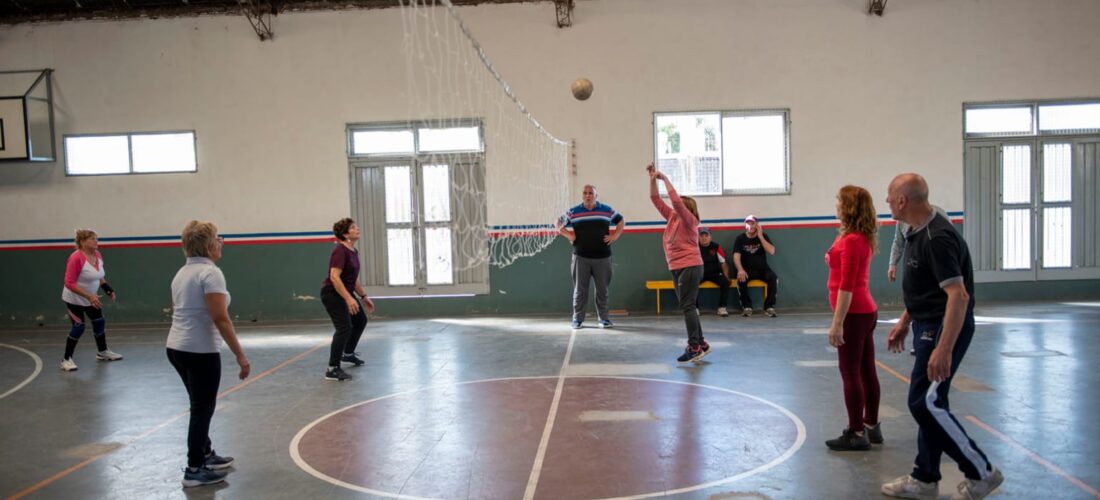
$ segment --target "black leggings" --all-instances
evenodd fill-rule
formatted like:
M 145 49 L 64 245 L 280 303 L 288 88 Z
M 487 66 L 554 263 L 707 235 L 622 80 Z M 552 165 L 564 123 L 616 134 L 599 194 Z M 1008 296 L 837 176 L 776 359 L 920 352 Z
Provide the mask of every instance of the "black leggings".
M 167 347 L 167 357 L 180 376 L 187 390 L 190 403 L 190 418 L 187 441 L 188 453 L 187 452 L 188 467 L 201 467 L 205 461 L 205 457 L 213 451 L 209 434 L 210 422 L 215 411 L 217 395 L 220 383 L 221 371 L 220 353 L 198 353 L 179 351 Z
M 335 329 L 330 350 L 329 367 L 338 367 L 344 353 L 354 353 L 361 336 L 368 322 L 367 315 L 360 300 L 357 314 L 350 314 L 347 304 L 332 285 L 324 286 L 321 292 L 322 302 L 334 325 Z
M 65 302 L 71 324 L 71 328 L 67 340 L 63 359 L 68 359 L 72 357 L 78 341 L 85 331 L 86 327 L 84 316 L 88 318 L 92 324 L 94 337 L 99 351 L 107 350 L 105 331 L 105 319 L 101 309 L 91 306 L 84 306 Z

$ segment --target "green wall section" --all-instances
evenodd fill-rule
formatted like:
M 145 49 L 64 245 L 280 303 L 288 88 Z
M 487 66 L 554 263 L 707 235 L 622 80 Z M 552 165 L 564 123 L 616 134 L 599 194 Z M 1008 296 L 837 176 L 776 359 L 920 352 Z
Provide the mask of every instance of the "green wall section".
M 262 245 L 228 245 L 221 263 L 232 297 L 230 312 L 240 323 L 327 318 L 318 296 L 331 248 L 330 242 Z M 378 299 L 376 315 L 384 317 L 413 317 L 528 314 L 559 315 L 566 321 L 571 313 L 570 246 L 560 238 L 536 256 L 519 259 L 511 267 L 490 269 L 491 291 L 487 296 L 443 298 Z M 103 248 L 109 280 L 119 293 L 119 301 L 105 307 L 110 322 L 170 322 L 170 282 L 184 260 L 180 248 Z M 60 298 L 65 263 L 71 249 L 4 251 L 5 271 L 0 293 L 0 326 L 67 325 L 66 313 Z M 767 229 L 778 251 L 768 261 L 780 278 L 777 309 L 827 310 L 825 251 L 837 234 L 834 227 L 813 228 Z M 643 287 L 646 280 L 671 279 L 664 260 L 660 232 L 627 233 L 614 246 L 614 272 L 609 307 L 635 314 L 652 314 L 655 310 L 654 292 Z M 978 284 L 976 293 L 978 301 L 1065 300 L 1094 300 L 1100 297 L 1100 282 L 1093 280 L 1072 281 Z M 894 227 L 882 227 L 880 249 L 872 262 L 870 289 L 880 307 L 900 307 L 900 284 L 886 281 L 887 260 Z M 700 304 L 705 311 L 716 307 L 717 290 L 702 290 Z M 738 231 L 716 231 L 714 239 L 728 249 Z M 672 291 L 662 292 L 662 308 L 673 314 L 676 302 Z M 760 307 L 759 290 L 753 290 L 755 306 Z M 732 291 L 729 305 L 736 305 L 736 291 Z

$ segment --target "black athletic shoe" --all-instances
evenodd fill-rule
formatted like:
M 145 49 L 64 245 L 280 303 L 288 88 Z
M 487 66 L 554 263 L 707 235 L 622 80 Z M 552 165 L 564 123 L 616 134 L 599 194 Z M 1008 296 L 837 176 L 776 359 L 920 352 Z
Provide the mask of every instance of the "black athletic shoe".
M 678 362 L 683 363 L 695 361 L 705 355 L 703 349 L 699 346 L 694 346 L 688 345 L 683 353 L 677 359 Z
M 204 467 L 211 470 L 219 470 L 231 467 L 234 462 L 234 458 L 230 456 L 219 456 L 212 450 L 210 454 L 205 457 L 204 462 Z
M 844 429 L 842 435 L 838 438 L 826 441 L 826 444 L 830 449 L 838 451 L 861 451 L 868 450 L 872 447 L 866 435 L 859 435 L 849 429 Z
M 343 381 L 352 379 L 352 376 L 347 374 L 339 367 L 330 367 L 325 374 L 325 379 L 328 380 L 339 381 Z
M 358 357 L 356 353 L 346 353 L 342 355 L 341 361 L 347 363 L 351 363 L 355 366 L 361 366 L 365 364 L 365 361 Z
M 878 423 L 873 426 L 867 426 L 865 423 L 865 434 L 871 444 L 881 444 L 884 442 L 883 435 L 881 429 L 881 423 Z

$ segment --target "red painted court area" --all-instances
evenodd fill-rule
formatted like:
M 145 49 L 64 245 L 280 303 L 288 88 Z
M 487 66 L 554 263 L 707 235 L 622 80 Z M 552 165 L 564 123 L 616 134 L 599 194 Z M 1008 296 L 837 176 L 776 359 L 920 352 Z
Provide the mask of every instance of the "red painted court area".
M 524 498 L 534 467 L 539 473 L 534 498 L 608 498 L 687 491 L 730 482 L 781 462 L 801 444 L 804 433 L 799 422 L 782 409 L 752 396 L 708 386 L 637 378 L 595 377 L 566 377 L 542 463 L 534 464 L 554 396 L 557 377 L 489 380 L 427 389 L 379 398 L 336 411 L 304 429 L 290 446 L 297 462 L 313 475 L 352 489 L 377 494 L 437 498 Z

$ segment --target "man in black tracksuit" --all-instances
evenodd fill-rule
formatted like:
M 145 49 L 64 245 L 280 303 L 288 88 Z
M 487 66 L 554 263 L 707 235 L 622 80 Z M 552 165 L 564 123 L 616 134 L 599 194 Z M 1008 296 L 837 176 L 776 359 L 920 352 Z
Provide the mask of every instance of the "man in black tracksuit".
M 729 316 L 726 307 L 730 287 L 729 270 L 724 251 L 720 245 L 712 240 L 710 229 L 704 227 L 699 227 L 699 238 L 700 250 L 704 265 L 704 272 L 700 283 L 711 281 L 719 287 L 719 300 L 717 310 L 717 314 L 722 317 Z

